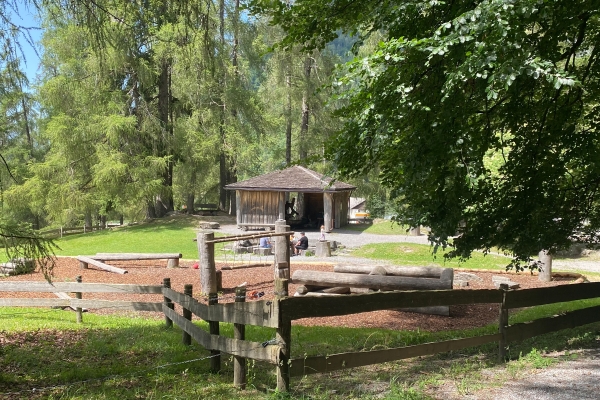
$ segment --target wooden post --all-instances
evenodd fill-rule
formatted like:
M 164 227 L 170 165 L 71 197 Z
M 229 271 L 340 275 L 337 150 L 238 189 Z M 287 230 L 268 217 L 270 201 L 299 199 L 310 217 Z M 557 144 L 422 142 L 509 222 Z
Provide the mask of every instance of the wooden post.
M 169 258 L 167 261 L 167 268 L 172 268 L 179 267 L 179 258 Z
M 541 250 L 538 255 L 541 265 L 541 269 L 539 273 L 538 280 L 545 282 L 550 282 L 552 279 L 552 255 L 548 254 L 548 250 Z
M 216 373 L 220 372 L 221 366 L 221 362 L 220 351 L 216 350 L 211 350 L 210 367 L 211 372 Z M 212 335 L 219 335 L 219 321 L 207 321 L 209 324 L 209 333 Z M 217 293 L 209 293 L 208 305 L 214 305 L 218 304 L 218 297 Z
M 499 347 L 498 362 L 503 364 L 506 360 L 506 332 L 508 325 L 508 308 L 506 308 L 506 298 L 508 291 L 508 284 L 503 283 L 499 285 L 502 292 L 502 302 L 500 306 L 499 317 L 499 333 L 501 334 L 501 338 L 499 342 Z
M 323 193 L 324 207 L 324 226 L 326 232 L 331 232 L 334 226 L 333 215 L 333 199 L 331 193 Z
M 316 246 L 316 250 L 315 255 L 318 257 L 330 257 L 331 255 L 330 241 L 317 241 Z
M 80 270 L 81 269 L 86 269 L 88 268 L 88 264 L 87 262 L 79 261 Z
M 77 323 L 82 323 L 82 308 L 80 307 L 76 307 L 76 319 Z M 80 292 L 75 292 L 75 298 L 80 299 L 82 299 L 82 293 Z M 77 283 L 82 283 L 82 276 L 77 276 L 76 279 Z
M 171 300 L 171 299 L 165 296 L 164 297 L 164 302 L 167 307 L 171 309 L 174 309 L 174 305 Z M 165 315 L 165 324 L 167 328 L 172 328 L 173 324 L 173 321 Z M 166 288 L 171 288 L 171 285 L 170 278 L 164 278 L 163 281 L 163 287 Z
M 410 235 L 413 236 L 420 236 L 420 226 L 418 226 L 410 228 Z
M 279 328 L 276 329 L 276 339 L 278 343 L 282 348 L 280 354 L 276 372 L 277 376 L 277 390 L 281 392 L 288 392 L 290 383 L 289 372 L 289 364 L 291 344 L 291 320 L 282 315 L 280 310 L 279 319 Z M 288 296 L 288 285 L 289 281 L 286 279 L 275 279 L 275 293 L 278 298 L 283 298 Z
M 200 276 L 201 278 L 202 292 L 205 296 L 212 293 L 217 293 L 216 269 L 214 257 L 214 243 L 210 243 L 208 242 L 214 239 L 214 232 L 198 232 L 197 237 L 198 248 L 200 263 Z
M 245 389 L 247 381 L 246 378 L 246 358 L 234 355 L 234 387 L 241 389 Z M 234 339 L 245 340 L 245 325 L 241 324 L 234 323 Z M 237 287 L 235 291 L 235 303 L 245 302 L 246 296 L 246 287 Z
M 189 333 L 187 333 L 184 329 L 182 336 L 182 341 L 184 345 L 191 345 L 191 337 Z M 192 284 L 185 284 L 184 287 L 184 294 L 190 298 L 192 297 L 193 289 L 192 291 L 193 287 Z M 182 310 L 183 317 L 189 321 L 193 320 L 192 319 L 192 311 L 186 308 L 184 306 Z
M 289 234 L 284 236 L 275 236 L 274 241 L 275 260 L 274 279 L 289 279 L 290 275 L 290 253 Z M 275 223 L 275 232 L 279 233 L 290 232 L 290 226 L 286 224 L 286 220 L 277 220 Z

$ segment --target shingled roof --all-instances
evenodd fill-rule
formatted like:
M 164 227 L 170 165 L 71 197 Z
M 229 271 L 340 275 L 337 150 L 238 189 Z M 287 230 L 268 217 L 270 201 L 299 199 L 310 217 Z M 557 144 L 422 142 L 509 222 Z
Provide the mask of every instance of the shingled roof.
M 335 180 L 332 184 L 332 179 L 321 174 L 301 166 L 294 166 L 283 170 L 276 171 L 239 182 L 229 184 L 224 187 L 228 190 L 268 191 L 295 192 L 328 192 L 351 191 L 356 190 L 355 186 Z

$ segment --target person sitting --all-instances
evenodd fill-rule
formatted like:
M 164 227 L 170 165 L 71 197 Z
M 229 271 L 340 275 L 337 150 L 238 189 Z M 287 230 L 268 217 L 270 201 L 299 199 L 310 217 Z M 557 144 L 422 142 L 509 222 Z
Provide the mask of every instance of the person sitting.
M 294 255 L 299 255 L 301 250 L 306 250 L 308 247 L 308 238 L 306 237 L 304 232 L 301 232 L 297 243 L 295 246 L 294 251 Z
M 272 247 L 271 242 L 269 237 L 262 237 L 260 238 L 259 247 L 262 248 L 270 248 Z

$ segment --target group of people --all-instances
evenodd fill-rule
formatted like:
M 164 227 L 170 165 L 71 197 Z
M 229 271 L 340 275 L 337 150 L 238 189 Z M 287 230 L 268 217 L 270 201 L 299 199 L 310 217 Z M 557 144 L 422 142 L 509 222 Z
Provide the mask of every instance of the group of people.
M 292 233 L 290 236 L 290 248 L 292 253 L 291 256 L 299 255 L 302 250 L 308 249 L 308 239 L 305 234 L 305 232 L 300 232 L 300 236 L 297 240 Z M 260 237 L 259 247 L 264 248 L 271 248 L 272 244 L 269 237 Z M 321 233 L 319 239 L 320 241 L 325 240 L 325 229 L 323 225 L 321 227 Z

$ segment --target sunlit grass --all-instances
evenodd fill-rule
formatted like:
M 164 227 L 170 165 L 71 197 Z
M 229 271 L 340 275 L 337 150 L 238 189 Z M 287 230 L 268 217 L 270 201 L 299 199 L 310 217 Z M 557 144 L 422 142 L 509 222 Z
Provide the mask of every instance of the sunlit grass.
M 377 244 L 368 244 L 357 249 L 352 252 L 352 256 L 363 257 L 378 260 L 384 260 L 399 265 L 437 266 L 451 268 L 457 268 L 490 269 L 495 270 L 504 269 L 511 259 L 491 254 L 474 253 L 470 259 L 462 261 L 455 259 L 448 260 L 444 258 L 445 250 L 439 248 L 435 253 L 433 246 L 409 243 L 379 243 Z

